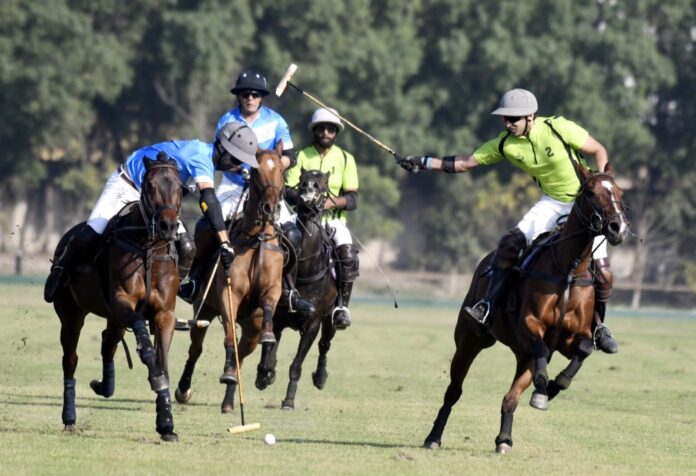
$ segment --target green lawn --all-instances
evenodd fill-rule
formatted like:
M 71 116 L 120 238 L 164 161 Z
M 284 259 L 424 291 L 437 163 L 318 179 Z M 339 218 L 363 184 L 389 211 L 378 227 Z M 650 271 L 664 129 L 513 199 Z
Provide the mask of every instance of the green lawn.
M 116 354 L 117 386 L 115 395 L 107 400 L 92 394 L 88 381 L 101 375 L 99 348 L 103 320 L 90 316 L 83 330 L 77 374 L 77 433 L 67 434 L 61 430 L 62 378 L 58 319 L 41 298 L 41 287 L 29 284 L 0 284 L 3 307 L 0 385 L 0 474 L 242 474 L 246 475 L 365 474 L 695 474 L 696 424 L 696 319 L 609 317 L 610 323 L 620 345 L 619 355 L 593 354 L 567 393 L 552 401 L 547 412 L 538 412 L 527 405 L 531 392 L 524 393 L 515 416 L 513 453 L 505 456 L 494 454 L 494 439 L 498 432 L 500 404 L 514 374 L 514 357 L 502 344 L 483 353 L 472 369 L 461 399 L 452 413 L 439 452 L 421 449 L 448 384 L 448 366 L 454 347 L 452 336 L 457 310 L 451 306 L 403 304 L 398 310 L 389 305 L 357 300 L 353 308 L 353 327 L 336 335 L 329 357 L 329 381 L 322 392 L 312 387 L 311 374 L 316 364 L 316 344 L 307 358 L 293 412 L 278 409 L 287 385 L 288 367 L 298 341 L 297 333 L 286 332 L 279 353 L 278 377 L 274 385 L 260 393 L 252 384 L 259 353 L 252 355 L 244 373 L 246 422 L 261 422 L 261 431 L 232 436 L 225 429 L 239 424 L 239 415 L 221 415 L 219 409 L 224 387 L 217 383 L 224 359 L 221 325 L 213 324 L 194 381 L 194 398 L 190 405 L 173 404 L 178 444 L 162 444 L 155 431 L 154 394 L 149 390 L 145 367 L 136 360 L 135 370 L 128 370 L 121 348 Z M 187 333 L 176 334 L 171 355 L 171 378 L 175 385 L 186 358 Z M 549 367 L 554 376 L 567 362 L 557 355 Z M 266 447 L 262 440 L 265 432 L 274 433 L 279 443 Z M 180 301 L 179 317 L 186 317 L 191 309 Z M 131 350 L 134 354 L 133 335 L 128 335 Z

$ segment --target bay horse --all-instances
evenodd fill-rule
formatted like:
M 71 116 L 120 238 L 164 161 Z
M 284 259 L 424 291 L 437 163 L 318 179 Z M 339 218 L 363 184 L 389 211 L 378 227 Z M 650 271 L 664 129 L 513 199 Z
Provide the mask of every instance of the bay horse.
M 498 340 L 510 348 L 515 355 L 517 364 L 514 379 L 502 402 L 500 431 L 495 441 L 498 454 L 511 452 L 513 415 L 522 393 L 533 383 L 535 388 L 529 405 L 546 411 L 549 400 L 568 387 L 585 359 L 593 350 L 592 329 L 593 325 L 594 293 L 590 270 L 594 236 L 604 235 L 611 246 L 623 242 L 629 228 L 622 201 L 622 191 L 613 178 L 609 163 L 603 173 L 592 173 L 579 164 L 575 164 L 576 173 L 581 180 L 581 187 L 566 222 L 559 233 L 541 241 L 524 256 L 516 282 L 509 282 L 505 294 L 494 309 L 495 316 L 489 332 L 481 332 L 481 328 L 464 316 L 464 307 L 473 305 L 485 295 L 488 284 L 487 272 L 492 253 L 482 260 L 477 267 L 468 293 L 461 307 L 455 331 L 456 350 L 451 363 L 449 385 L 431 431 L 424 441 L 424 448 L 435 449 L 441 447 L 441 438 L 452 408 L 462 395 L 462 385 L 471 365 L 481 350 L 490 347 Z M 546 365 L 555 351 L 571 360 L 568 366 L 549 382 Z
M 256 155 L 260 167 L 252 169 L 248 197 L 244 207 L 242 220 L 235 224 L 230 237 L 236 255 L 230 269 L 231 286 L 229 290 L 224 270 L 218 266 L 214 285 L 202 305 L 198 319 L 210 322 L 217 316 L 221 316 L 225 334 L 224 342 L 225 356 L 224 369 L 219 381 L 227 387 L 221 408 L 223 413 L 231 413 L 234 407 L 233 400 L 237 382 L 235 356 L 236 345 L 241 366 L 244 358 L 252 353 L 260 342 L 262 346 L 261 362 L 257 369 L 257 387 L 264 388 L 273 382 L 275 375 L 268 358 L 275 343 L 273 331 L 273 316 L 282 291 L 282 275 L 284 255 L 279 243 L 281 232 L 276 223 L 284 190 L 283 168 L 280 159 L 283 151 L 281 141 L 274 150 L 259 150 Z M 187 403 L 192 396 L 191 382 L 196 363 L 202 352 L 207 328 L 193 325 L 190 330 L 190 344 L 187 361 L 175 393 L 178 402 Z M 204 249 L 216 240 L 211 230 L 198 226 L 195 236 L 197 248 Z M 234 341 L 233 328 L 238 322 L 242 330 L 238 343 Z M 200 304 L 201 295 L 193 304 L 196 309 Z M 231 301 L 227 293 L 231 291 Z
M 274 333 L 278 343 L 273 349 L 270 359 L 274 368 L 277 361 L 276 354 L 283 330 L 289 328 L 301 332 L 297 352 L 289 368 L 289 382 L 285 398 L 280 407 L 287 410 L 294 409 L 294 402 L 298 384 L 302 371 L 302 365 L 321 328 L 321 337 L 318 345 L 319 353 L 316 371 L 312 373 L 313 386 L 322 390 L 328 377 L 327 366 L 327 355 L 336 330 L 332 322 L 332 313 L 338 293 L 335 279 L 332 274 L 332 265 L 331 256 L 333 248 L 329 232 L 322 223 L 325 202 L 327 198 L 329 174 L 316 170 L 303 171 L 300 176 L 297 192 L 297 223 L 302 235 L 300 250 L 296 250 L 296 264 L 291 272 L 296 274 L 296 287 L 302 298 L 311 302 L 315 307 L 315 311 L 299 318 L 297 313 L 290 313 L 287 304 L 279 305 L 274 318 Z
M 86 255 L 70 274 L 69 283 L 58 291 L 53 305 L 61 323 L 60 339 L 63 351 L 64 396 L 62 418 L 66 431 L 74 431 L 76 421 L 76 387 L 75 373 L 78 361 L 77 346 L 86 315 L 92 313 L 106 318 L 106 327 L 102 334 L 101 352 L 103 369 L 102 380 L 93 380 L 90 385 L 94 392 L 108 399 L 115 391 L 115 374 L 114 357 L 118 342 L 122 341 L 127 327 L 134 328 L 138 353 L 148 369 L 148 378 L 151 388 L 156 394 L 156 430 L 164 441 L 179 441 L 174 426 L 168 382 L 168 354 L 175 327 L 175 303 L 179 280 L 175 245 L 182 194 L 182 189 L 176 161 L 160 155 L 156 161 L 144 157 L 146 171 L 141 187 L 140 200 L 126 207 L 109 222 L 101 247 L 93 263 L 87 262 L 93 258 Z M 57 246 L 55 256 L 60 256 L 72 236 L 81 226 L 89 226 L 84 222 L 67 231 Z M 150 322 L 150 331 L 155 335 L 155 346 L 151 342 L 145 322 Z

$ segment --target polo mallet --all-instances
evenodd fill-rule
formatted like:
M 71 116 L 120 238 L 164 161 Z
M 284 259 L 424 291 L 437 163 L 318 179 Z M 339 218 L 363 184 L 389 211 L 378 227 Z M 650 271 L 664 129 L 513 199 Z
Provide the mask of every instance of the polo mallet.
M 303 95 L 315 103 L 324 108 L 329 109 L 329 107 L 309 93 L 305 91 L 290 81 L 297 69 L 297 64 L 291 63 L 275 89 L 276 96 L 280 97 L 288 86 L 290 86 Z M 392 149 L 356 125 L 339 114 L 335 113 L 336 116 L 357 132 L 361 134 L 383 149 L 391 154 L 396 158 L 398 154 Z
M 238 352 L 238 343 L 236 331 L 236 318 L 233 322 L 230 314 L 234 344 L 234 352 L 235 358 L 237 383 L 239 391 L 241 423 L 242 425 L 228 428 L 229 433 L 236 434 L 260 429 L 260 423 L 255 423 L 245 424 L 244 411 L 244 403 L 242 383 L 240 366 Z M 232 297 L 231 280 L 229 276 L 227 276 L 227 291 L 229 311 L 231 314 L 232 308 Z

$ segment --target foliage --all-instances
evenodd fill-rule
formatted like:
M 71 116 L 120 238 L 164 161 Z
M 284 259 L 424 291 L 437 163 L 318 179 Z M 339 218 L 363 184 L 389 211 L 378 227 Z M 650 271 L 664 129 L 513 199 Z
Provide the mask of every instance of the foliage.
M 523 86 L 538 95 L 541 115 L 562 115 L 579 123 L 606 146 L 633 210 L 634 227 L 640 235 L 654 235 L 656 245 L 646 241 L 649 250 L 668 249 L 676 258 L 647 274 L 673 277 L 683 272 L 679 256 L 693 256 L 694 203 L 688 179 L 696 137 L 692 132 L 696 114 L 693 86 L 696 76 L 696 1 L 531 0 L 403 2 L 396 0 L 267 0 L 227 2 L 223 0 L 56 0 L 52 2 L 11 0 L 0 3 L 0 136 L 7 152 L 0 159 L 3 189 L 10 198 L 13 192 L 39 193 L 52 181 L 68 194 L 80 193 L 88 201 L 100 183 L 85 188 L 74 177 L 84 172 L 83 181 L 106 175 L 136 147 L 170 138 L 210 138 L 219 115 L 234 105 L 228 90 L 238 72 L 251 66 L 265 73 L 272 89 L 291 61 L 300 66 L 292 81 L 312 96 L 339 110 L 344 117 L 402 154 L 465 155 L 498 132 L 502 125 L 488 115 L 504 90 Z M 341 144 L 358 157 L 362 183 L 360 207 L 351 223 L 361 238 L 396 239 L 402 267 L 466 270 L 497 242 L 497 238 L 518 220 L 539 192 L 507 163 L 463 177 L 427 174 L 410 177 L 394 165 L 389 154 L 349 127 L 341 136 Z M 270 96 L 263 100 L 289 120 L 296 148 L 310 142 L 307 121 L 317 105 L 290 87 L 280 99 Z M 63 167 L 47 167 L 47 162 L 65 163 Z

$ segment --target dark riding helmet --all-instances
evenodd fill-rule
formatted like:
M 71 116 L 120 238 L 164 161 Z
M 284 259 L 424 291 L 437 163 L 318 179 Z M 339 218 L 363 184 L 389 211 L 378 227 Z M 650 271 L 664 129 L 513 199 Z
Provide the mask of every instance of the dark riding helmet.
M 220 151 L 220 147 L 235 160 L 248 164 L 254 168 L 258 168 L 258 163 L 256 159 L 256 153 L 258 149 L 258 143 L 257 138 L 253 130 L 243 123 L 237 122 L 229 122 L 222 127 L 217 133 L 215 147 Z M 229 162 L 221 155 L 219 162 L 218 169 L 223 170 L 230 170 L 234 164 L 234 161 Z
M 267 88 L 267 82 L 265 77 L 257 71 L 253 70 L 246 70 L 238 76 L 234 87 L 230 91 L 231 93 L 236 95 L 244 91 L 255 91 L 264 96 L 268 95 L 269 91 Z

